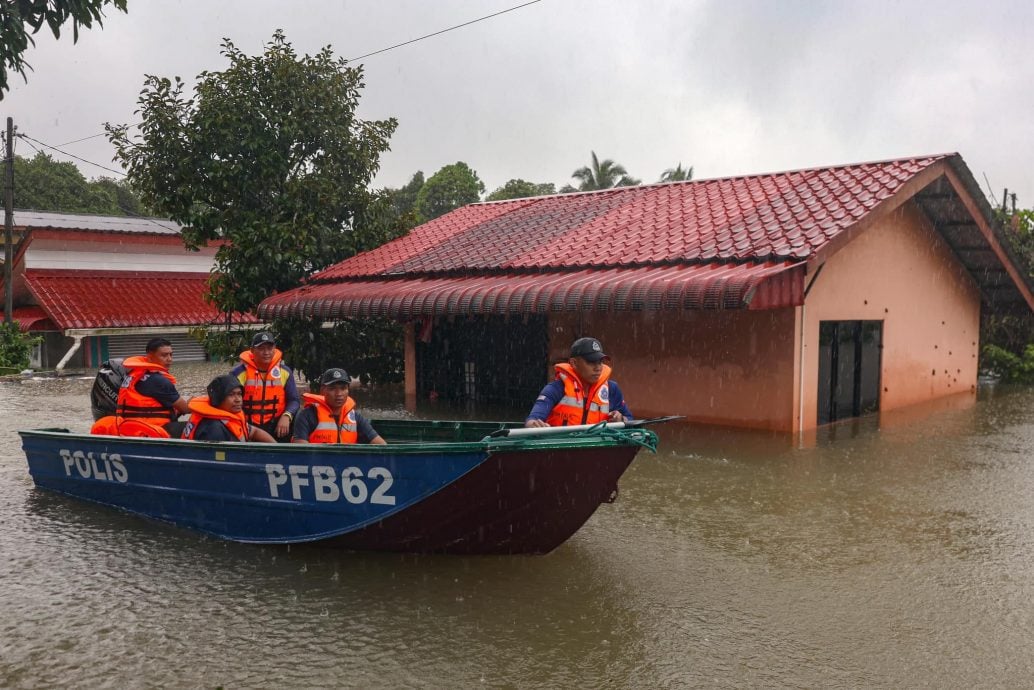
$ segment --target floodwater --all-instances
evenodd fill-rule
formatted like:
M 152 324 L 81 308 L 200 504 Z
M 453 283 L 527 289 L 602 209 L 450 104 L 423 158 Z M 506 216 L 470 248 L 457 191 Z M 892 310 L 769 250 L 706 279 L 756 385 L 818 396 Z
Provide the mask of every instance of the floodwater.
M 619 501 L 603 507 L 573 539 L 547 556 L 471 557 L 346 553 L 314 546 L 290 547 L 236 545 L 33 489 L 15 429 L 38 426 L 88 427 L 88 379 L 0 381 L 0 688 L 78 687 L 524 687 L 1031 687 L 1034 670 L 1034 389 L 989 389 L 969 408 L 934 411 L 879 425 L 875 420 L 840 428 L 802 449 L 781 435 L 706 431 L 678 424 L 661 427 L 661 452 L 640 455 L 622 480 Z M 198 393 L 217 366 L 183 365 L 174 368 L 188 393 Z M 359 392 L 360 405 L 373 415 L 400 414 L 397 409 L 372 409 Z

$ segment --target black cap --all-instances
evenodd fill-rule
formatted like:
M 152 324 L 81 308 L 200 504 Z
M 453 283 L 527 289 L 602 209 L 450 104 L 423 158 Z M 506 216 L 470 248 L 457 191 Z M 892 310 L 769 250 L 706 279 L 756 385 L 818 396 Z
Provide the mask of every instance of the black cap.
M 571 347 L 570 357 L 580 357 L 589 362 L 594 363 L 608 357 L 603 351 L 602 345 L 597 339 L 589 337 L 585 337 L 575 340 Z
M 275 344 L 275 338 L 272 333 L 265 331 L 260 331 L 254 335 L 251 342 L 251 346 L 255 347 L 266 343 Z
M 207 387 L 207 391 L 210 403 L 214 407 L 219 407 L 232 390 L 239 388 L 242 389 L 243 387 L 239 380 L 234 376 L 230 374 L 226 374 L 217 377 L 210 382 Z
M 350 385 L 351 379 L 346 371 L 340 368 L 330 368 L 324 372 L 320 378 L 321 385 L 326 385 L 339 384 Z

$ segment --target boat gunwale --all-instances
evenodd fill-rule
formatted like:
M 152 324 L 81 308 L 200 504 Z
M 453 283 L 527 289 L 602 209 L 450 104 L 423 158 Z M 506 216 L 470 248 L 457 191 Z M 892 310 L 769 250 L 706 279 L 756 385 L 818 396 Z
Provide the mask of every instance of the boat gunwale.
M 93 442 L 140 443 L 146 445 L 180 447 L 219 450 L 246 449 L 259 451 L 264 454 L 344 455 L 367 454 L 378 455 L 470 452 L 475 451 L 493 453 L 503 451 L 528 452 L 542 450 L 577 448 L 604 448 L 637 445 L 633 442 L 617 437 L 592 433 L 574 432 L 570 435 L 554 434 L 540 438 L 486 437 L 477 441 L 396 441 L 384 445 L 364 444 L 320 444 L 202 441 L 185 439 L 115 436 L 73 432 L 63 428 L 17 430 L 21 437 L 58 438 L 71 438 Z

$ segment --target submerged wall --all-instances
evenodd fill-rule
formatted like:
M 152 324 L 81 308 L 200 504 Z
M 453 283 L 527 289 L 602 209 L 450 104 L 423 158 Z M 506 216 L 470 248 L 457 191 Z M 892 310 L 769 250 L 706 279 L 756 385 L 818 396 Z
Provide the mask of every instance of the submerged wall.
M 880 394 L 880 410 L 887 411 L 959 393 L 975 395 L 979 341 L 980 294 L 977 286 L 940 235 L 912 202 L 908 202 L 877 224 L 864 231 L 827 261 L 806 299 L 804 311 L 804 429 L 813 428 L 816 424 L 819 322 L 826 320 L 883 320 L 883 334 Z
M 571 342 L 580 335 L 598 337 L 613 360 L 614 379 L 619 383 L 634 414 L 639 417 L 672 414 L 684 415 L 695 422 L 787 431 L 792 430 L 794 309 L 763 311 L 713 311 L 558 314 L 550 317 L 550 361 L 566 359 Z

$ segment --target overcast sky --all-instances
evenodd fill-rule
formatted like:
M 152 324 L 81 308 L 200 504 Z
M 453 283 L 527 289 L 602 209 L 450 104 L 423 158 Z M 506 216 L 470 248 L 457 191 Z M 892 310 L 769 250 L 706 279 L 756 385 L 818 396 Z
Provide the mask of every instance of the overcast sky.
M 958 151 L 984 188 L 1016 190 L 1021 207 L 1034 207 L 1032 114 L 1034 110 L 1034 4 L 1028 0 L 977 2 L 971 0 L 800 2 L 781 0 L 542 0 L 527 7 L 363 60 L 367 82 L 359 113 L 368 120 L 396 116 L 400 123 L 377 179 L 377 186 L 401 186 L 417 169 L 429 174 L 460 159 L 475 169 L 490 192 L 515 176 L 535 182 L 569 183 L 571 171 L 588 163 L 591 150 L 624 164 L 630 173 L 650 183 L 679 162 L 693 166 L 698 179 Z M 312 53 L 329 44 L 338 56 L 351 58 L 521 4 L 522 0 L 128 0 L 128 15 L 108 10 L 104 28 L 84 31 L 73 45 L 70 32 L 57 42 L 42 30 L 26 56 L 33 68 L 26 83 L 13 74 L 13 88 L 0 104 L 23 133 L 55 146 L 103 132 L 103 122 L 131 123 L 144 75 L 181 76 L 191 84 L 198 72 L 226 68 L 219 44 L 225 36 L 247 53 L 258 54 L 278 27 L 299 53 Z M 90 161 L 117 168 L 104 136 L 60 147 Z M 79 162 L 87 178 L 107 173 Z M 34 154 L 22 140 L 18 155 Z

